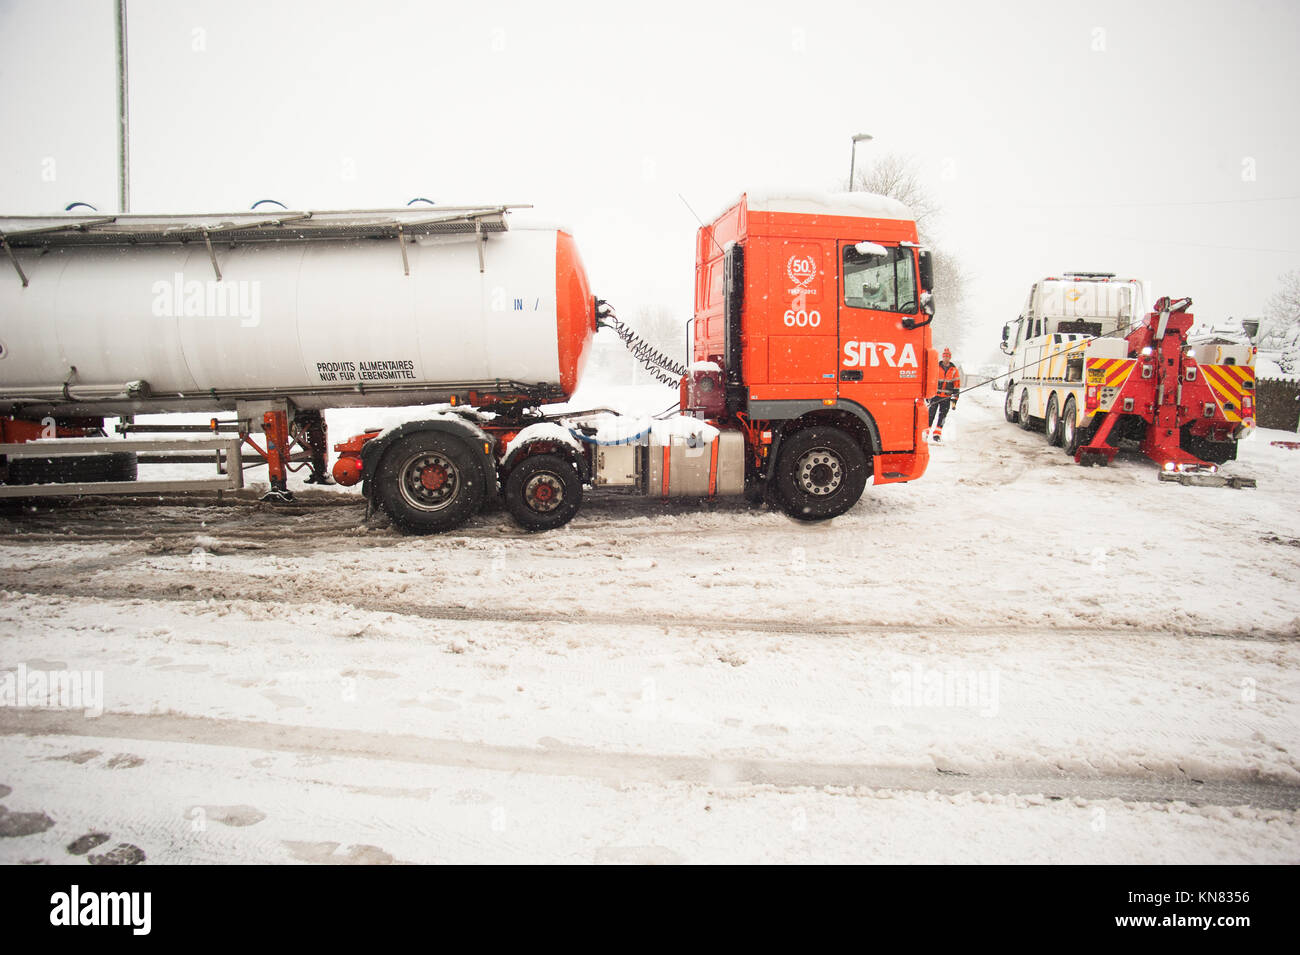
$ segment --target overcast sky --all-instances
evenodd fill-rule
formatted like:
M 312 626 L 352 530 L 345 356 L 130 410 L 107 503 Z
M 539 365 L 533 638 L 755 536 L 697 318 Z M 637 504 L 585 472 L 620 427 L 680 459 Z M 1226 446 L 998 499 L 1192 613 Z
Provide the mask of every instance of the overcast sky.
M 132 212 L 238 211 L 267 196 L 299 209 L 397 206 L 418 195 L 443 203 L 523 202 L 575 232 L 596 292 L 632 317 L 640 306 L 670 305 L 685 319 L 691 310 L 695 221 L 682 198 L 706 221 L 746 188 L 832 189 L 847 177 L 852 133 L 871 132 L 858 162 L 881 150 L 910 154 L 943 209 L 936 236 L 974 276 L 970 307 L 988 326 L 991 345 L 1036 278 L 1067 269 L 1111 271 L 1154 280 L 1157 293 L 1193 296 L 1198 319 L 1260 314 L 1282 271 L 1300 268 L 1300 4 L 1288 2 L 1006 4 L 918 3 L 448 3 L 129 0 Z M 48 213 L 79 199 L 111 212 L 117 206 L 113 0 L 0 0 L 0 213 Z

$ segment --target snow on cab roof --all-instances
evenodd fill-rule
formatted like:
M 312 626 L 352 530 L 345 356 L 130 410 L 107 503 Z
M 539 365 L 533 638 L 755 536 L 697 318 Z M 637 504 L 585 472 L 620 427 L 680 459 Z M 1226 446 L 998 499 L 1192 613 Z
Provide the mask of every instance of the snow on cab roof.
M 909 207 L 897 200 L 878 194 L 863 192 L 848 192 L 830 193 L 787 191 L 782 192 L 752 191 L 745 196 L 750 211 L 763 212 L 826 215 L 911 220 L 913 216 Z

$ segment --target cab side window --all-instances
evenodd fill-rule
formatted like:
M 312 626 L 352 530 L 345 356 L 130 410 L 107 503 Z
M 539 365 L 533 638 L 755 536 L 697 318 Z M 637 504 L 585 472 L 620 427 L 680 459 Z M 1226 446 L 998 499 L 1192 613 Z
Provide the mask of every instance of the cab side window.
M 888 248 L 874 245 L 867 251 L 860 252 L 854 244 L 844 246 L 842 270 L 844 302 L 847 307 L 912 314 L 917 313 L 917 303 L 915 262 L 912 249 L 901 247 Z

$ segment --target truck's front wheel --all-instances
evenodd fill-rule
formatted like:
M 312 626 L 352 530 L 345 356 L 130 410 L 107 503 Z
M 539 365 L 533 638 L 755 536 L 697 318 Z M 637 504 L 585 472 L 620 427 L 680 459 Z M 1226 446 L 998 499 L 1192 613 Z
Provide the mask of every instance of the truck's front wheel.
M 859 444 L 847 433 L 832 427 L 812 427 L 797 432 L 783 441 L 776 477 L 777 490 L 786 513 L 797 519 L 809 521 L 827 519 L 844 513 L 858 501 L 865 487 L 870 467 L 869 459 Z
M 582 499 L 582 481 L 573 464 L 561 456 L 553 454 L 538 454 L 525 459 L 513 468 L 506 480 L 503 492 L 505 505 L 520 527 L 530 531 L 541 531 L 557 528 L 569 522 L 579 509 Z
M 487 490 L 480 470 L 468 446 L 452 435 L 435 431 L 420 431 L 402 437 L 384 455 L 377 474 L 375 489 L 384 508 L 398 527 L 409 534 L 428 534 L 453 529 L 465 523 L 482 506 Z

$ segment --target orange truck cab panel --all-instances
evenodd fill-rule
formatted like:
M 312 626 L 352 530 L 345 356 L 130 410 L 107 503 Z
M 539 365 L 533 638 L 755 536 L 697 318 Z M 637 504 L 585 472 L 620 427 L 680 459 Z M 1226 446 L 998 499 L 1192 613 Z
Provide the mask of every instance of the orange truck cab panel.
M 859 422 L 870 441 L 875 483 L 912 480 L 924 473 L 929 451 L 920 434 L 926 425 L 926 400 L 934 389 L 938 360 L 927 315 L 922 306 L 922 260 L 915 223 L 906 205 L 868 192 L 826 195 L 744 196 L 698 233 L 693 360 L 716 362 L 724 371 L 730 409 L 755 421 L 785 421 L 811 414 L 836 414 Z

